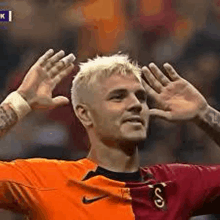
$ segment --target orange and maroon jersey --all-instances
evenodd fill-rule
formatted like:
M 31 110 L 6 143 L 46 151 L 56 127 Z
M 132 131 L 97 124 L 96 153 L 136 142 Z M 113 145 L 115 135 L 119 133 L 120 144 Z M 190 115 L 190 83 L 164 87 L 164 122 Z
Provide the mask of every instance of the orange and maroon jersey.
M 110 171 L 98 166 L 96 163 L 86 158 L 75 161 L 52 160 L 35 158 L 37 159 L 20 159 L 10 162 L 0 162 L 0 208 L 10 209 L 27 215 L 28 219 L 43 220 L 104 220 L 120 219 L 133 220 L 162 220 L 166 219 L 173 220 L 183 220 L 195 215 L 219 213 L 220 196 L 220 166 L 209 166 L 178 164 L 163 164 L 145 167 L 140 167 L 137 172 L 129 173 L 119 173 Z

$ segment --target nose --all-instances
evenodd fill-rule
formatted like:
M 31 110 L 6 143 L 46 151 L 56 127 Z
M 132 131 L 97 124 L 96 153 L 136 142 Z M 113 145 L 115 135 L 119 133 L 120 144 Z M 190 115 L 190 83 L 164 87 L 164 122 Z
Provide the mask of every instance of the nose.
M 142 104 L 138 98 L 134 95 L 133 94 L 129 100 L 128 110 L 130 111 L 134 111 L 138 113 L 141 112 L 142 108 Z

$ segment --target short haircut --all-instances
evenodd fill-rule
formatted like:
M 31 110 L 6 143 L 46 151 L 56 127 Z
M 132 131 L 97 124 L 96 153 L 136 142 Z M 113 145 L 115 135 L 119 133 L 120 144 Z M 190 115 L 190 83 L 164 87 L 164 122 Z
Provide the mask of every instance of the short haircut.
M 134 74 L 141 83 L 141 69 L 136 62 L 131 62 L 127 54 L 122 54 L 118 53 L 111 56 L 101 56 L 103 57 L 98 56 L 93 59 L 88 59 L 88 61 L 84 63 L 79 63 L 80 71 L 76 75 L 72 81 L 71 96 L 74 112 L 78 104 L 82 103 L 87 104 L 85 95 L 90 93 L 93 87 L 100 82 L 99 80 L 110 77 L 112 75 L 117 73 L 118 74 L 126 75 L 130 74 Z

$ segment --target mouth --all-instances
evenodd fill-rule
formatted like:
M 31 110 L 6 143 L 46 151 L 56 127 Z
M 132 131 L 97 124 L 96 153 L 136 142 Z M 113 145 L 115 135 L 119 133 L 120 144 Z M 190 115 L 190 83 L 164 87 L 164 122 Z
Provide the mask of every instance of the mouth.
M 126 119 L 123 121 L 129 123 L 136 125 L 144 125 L 144 121 L 139 117 L 134 117 Z

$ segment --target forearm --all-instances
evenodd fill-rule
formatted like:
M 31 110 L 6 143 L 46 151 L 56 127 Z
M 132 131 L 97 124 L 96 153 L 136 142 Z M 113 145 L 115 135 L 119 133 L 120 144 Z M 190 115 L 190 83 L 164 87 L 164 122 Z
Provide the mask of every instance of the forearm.
M 0 138 L 5 134 L 16 124 L 18 120 L 18 116 L 17 115 L 13 109 L 10 105 L 11 104 L 2 104 L 0 107 Z
M 27 114 L 31 111 L 31 109 L 27 102 L 16 92 L 13 92 L 1 103 L 0 108 L 0 138 L 4 136 L 13 126 Z
M 204 131 L 220 146 L 220 112 L 216 110 L 210 106 L 208 106 L 206 110 L 194 119 L 193 120 L 194 123 L 196 124 Z

